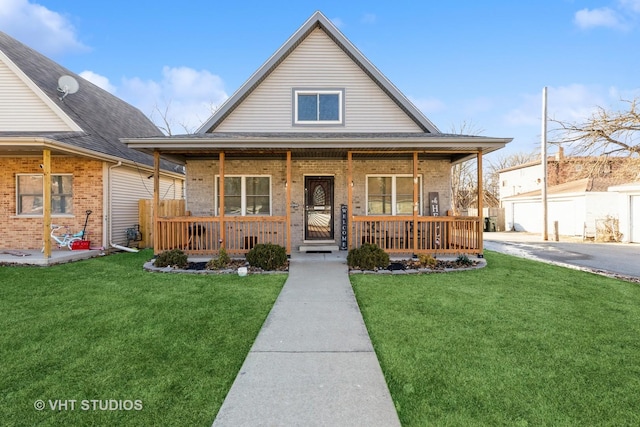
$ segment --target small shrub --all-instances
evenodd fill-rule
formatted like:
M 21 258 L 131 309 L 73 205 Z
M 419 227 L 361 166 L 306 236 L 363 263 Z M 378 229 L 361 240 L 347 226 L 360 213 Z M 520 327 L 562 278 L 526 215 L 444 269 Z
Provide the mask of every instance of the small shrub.
M 366 270 L 374 270 L 378 268 L 386 268 L 389 264 L 389 255 L 375 244 L 365 243 L 358 248 L 350 250 L 347 256 L 347 263 L 350 268 L 358 268 Z
M 210 270 L 224 269 L 226 267 L 230 264 L 231 260 L 225 249 L 221 248 L 219 251 L 218 257 L 212 259 L 207 263 L 206 268 Z
M 469 266 L 473 265 L 473 261 L 469 259 L 468 255 L 462 254 L 457 257 L 456 262 L 461 265 L 465 266 Z
M 246 259 L 249 263 L 252 266 L 260 268 L 264 270 L 276 270 L 285 266 L 287 262 L 287 258 L 286 249 L 283 247 L 275 244 L 267 243 L 262 243 L 254 246 L 246 255 Z
M 174 249 L 172 250 L 163 252 L 157 256 L 153 266 L 160 267 L 165 267 L 169 266 L 177 268 L 183 268 L 187 267 L 188 263 L 188 258 L 186 254 L 182 251 L 178 249 Z
M 438 262 L 432 255 L 428 254 L 419 254 L 418 256 L 419 262 L 421 267 L 427 267 L 432 269 L 436 267 Z

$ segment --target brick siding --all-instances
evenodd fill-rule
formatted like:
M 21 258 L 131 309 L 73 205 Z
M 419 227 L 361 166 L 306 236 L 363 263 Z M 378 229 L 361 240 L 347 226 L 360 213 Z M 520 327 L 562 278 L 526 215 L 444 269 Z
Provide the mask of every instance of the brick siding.
M 327 159 L 293 159 L 292 163 L 291 214 L 291 226 L 292 248 L 302 244 L 304 239 L 304 176 L 326 175 L 334 177 L 334 230 L 340 230 L 340 204 L 347 204 L 347 161 Z M 194 160 L 187 163 L 187 174 L 186 193 L 187 209 L 195 216 L 214 216 L 215 196 L 215 176 L 219 174 L 219 160 Z M 286 187 L 286 161 L 275 159 L 225 160 L 225 175 L 271 175 L 272 193 L 272 215 L 286 216 Z M 353 159 L 353 215 L 366 215 L 366 174 L 413 174 L 413 159 Z M 442 214 L 451 208 L 450 162 L 444 160 L 421 159 L 418 163 L 418 174 L 422 176 L 422 191 L 423 197 L 421 209 L 424 215 L 428 215 L 428 204 L 426 199 L 429 192 L 438 192 L 440 196 L 440 207 Z
M 52 217 L 52 223 L 70 226 L 73 232 L 81 231 L 84 225 L 87 210 L 92 210 L 87 228 L 88 238 L 98 244 L 102 241 L 103 227 L 103 175 L 102 162 L 88 159 L 68 157 L 53 157 L 51 161 L 52 174 L 73 174 L 73 216 Z M 3 237 L 0 243 L 0 249 L 40 249 L 43 245 L 43 217 L 22 217 L 16 215 L 16 174 L 43 174 L 40 165 L 43 161 L 35 156 L 26 158 L 3 158 L 0 162 L 0 182 L 5 183 L 0 190 L 0 233 Z

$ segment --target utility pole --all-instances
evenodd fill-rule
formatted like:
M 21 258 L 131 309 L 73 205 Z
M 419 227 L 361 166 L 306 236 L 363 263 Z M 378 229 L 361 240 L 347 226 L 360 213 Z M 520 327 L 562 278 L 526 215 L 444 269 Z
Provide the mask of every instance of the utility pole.
M 541 155 L 542 177 L 542 188 L 541 190 L 542 206 L 543 215 L 542 216 L 543 225 L 542 238 L 544 241 L 548 241 L 548 217 L 547 194 L 547 88 L 546 85 L 543 89 L 542 106 L 542 120 L 541 143 Z

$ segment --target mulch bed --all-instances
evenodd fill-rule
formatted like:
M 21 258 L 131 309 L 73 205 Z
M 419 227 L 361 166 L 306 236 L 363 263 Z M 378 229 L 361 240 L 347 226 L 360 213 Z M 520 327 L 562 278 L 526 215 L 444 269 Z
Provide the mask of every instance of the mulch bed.
M 266 271 L 259 268 L 251 266 L 249 264 L 246 260 L 242 259 L 233 259 L 226 267 L 222 269 L 218 269 L 218 271 L 222 270 L 223 271 L 231 270 L 231 271 L 235 272 L 241 267 L 247 267 L 247 271 L 250 273 L 260 273 Z M 207 269 L 207 262 L 189 262 L 185 270 L 198 271 L 214 271 L 217 269 Z M 289 264 L 288 260 L 284 267 L 282 267 L 276 270 L 270 270 L 273 271 L 288 271 Z
M 414 259 L 405 259 L 390 262 L 389 266 L 375 270 L 377 272 L 386 272 L 417 271 L 421 272 L 430 271 L 436 272 L 441 271 L 448 271 L 460 269 L 467 269 L 476 267 L 480 264 L 478 261 L 469 259 L 467 261 L 453 260 L 445 260 L 437 259 L 434 266 L 422 266 L 419 261 Z M 357 267 L 354 267 L 349 270 L 354 272 L 363 271 Z

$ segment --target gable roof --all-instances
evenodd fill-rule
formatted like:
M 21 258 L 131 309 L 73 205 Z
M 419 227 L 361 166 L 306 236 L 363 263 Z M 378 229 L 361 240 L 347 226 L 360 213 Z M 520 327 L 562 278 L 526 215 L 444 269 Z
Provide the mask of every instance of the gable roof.
M 243 100 L 257 88 L 259 84 L 277 68 L 302 42 L 312 32 L 318 28 L 322 29 L 348 57 L 352 59 L 365 74 L 405 112 L 425 133 L 437 134 L 441 133 L 380 71 L 328 20 L 320 11 L 316 11 L 239 89 L 195 132 L 201 134 L 212 132 L 230 113 L 236 109 Z
M 47 98 L 57 109 L 56 113 L 73 124 L 70 132 L 32 132 L 0 131 L 0 139 L 23 141 L 26 147 L 27 142 L 38 138 L 68 148 L 70 152 L 77 151 L 90 155 L 94 153 L 98 157 L 119 159 L 149 166 L 153 165 L 153 158 L 147 154 L 131 149 L 119 140 L 123 137 L 156 137 L 164 135 L 141 111 L 117 97 L 102 89 L 4 33 L 0 31 L 0 50 L 13 66 L 21 71 L 20 79 L 28 79 L 28 86 L 38 92 L 38 96 Z M 63 75 L 70 75 L 78 81 L 80 88 L 76 93 L 67 95 L 63 101 L 59 99 L 58 80 Z M 176 173 L 176 164 L 163 161 L 162 168 Z

